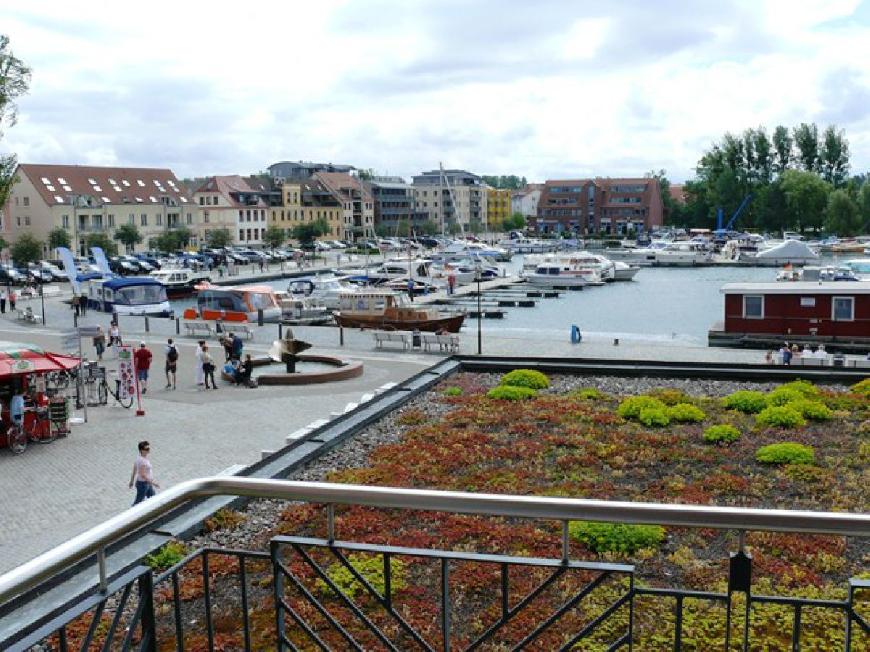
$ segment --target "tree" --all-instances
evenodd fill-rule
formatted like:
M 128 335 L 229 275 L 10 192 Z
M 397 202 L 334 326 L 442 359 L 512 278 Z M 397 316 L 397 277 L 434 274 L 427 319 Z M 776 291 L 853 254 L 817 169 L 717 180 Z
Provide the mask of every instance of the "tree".
M 171 233 L 177 244 L 176 249 L 183 249 L 188 246 L 193 236 L 192 232 L 186 225 L 180 225 L 169 231 Z
M 114 234 L 114 239 L 122 242 L 125 246 L 126 251 L 132 251 L 136 244 L 141 243 L 143 238 L 135 224 L 128 224 L 121 224 L 116 230 Z
M 361 181 L 371 181 L 375 176 L 375 171 L 371 167 L 366 169 L 360 169 L 357 171 L 358 177 Z
M 518 190 L 527 185 L 527 181 L 525 177 L 520 177 L 516 175 L 503 175 L 499 176 L 493 175 L 483 175 L 481 178 L 486 184 L 493 188 L 500 189 L 505 189 Z
M 449 221 L 447 224 L 447 232 L 451 235 L 456 235 L 461 233 L 462 229 L 461 225 L 455 221 Z
M 818 172 L 819 168 L 819 140 L 818 127 L 814 124 L 801 123 L 799 126 L 794 128 L 793 132 L 795 145 L 797 148 L 797 158 L 802 170 L 810 172 Z
M 117 254 L 117 245 L 110 239 L 106 233 L 92 233 L 87 236 L 85 241 L 88 249 L 95 247 L 100 247 L 107 256 L 113 256 Z
M 870 230 L 870 182 L 865 182 L 858 193 L 858 200 L 859 210 L 862 220 L 862 231 L 866 233 Z
M 820 170 L 825 180 L 836 188 L 842 187 L 845 183 L 849 168 L 849 146 L 843 130 L 839 130 L 832 124 L 826 128 L 823 134 L 820 146 L 819 157 Z
M 41 258 L 43 243 L 39 240 L 29 233 L 22 233 L 12 246 L 10 252 L 12 258 L 16 265 L 25 266 L 29 263 L 37 261 Z
M 426 235 L 435 235 L 439 232 L 438 225 L 432 220 L 426 220 L 417 227 L 417 232 Z
M 2 139 L 4 126 L 14 126 L 17 118 L 17 108 L 14 101 L 28 91 L 31 75 L 31 69 L 14 55 L 9 47 L 9 37 L 0 33 L 0 139 Z M 14 173 L 17 166 L 17 160 L 14 154 L 4 156 L 0 156 L 0 207 L 5 204 L 12 187 L 16 180 Z
M 297 240 L 302 244 L 308 244 L 312 242 L 317 238 L 330 232 L 330 228 L 328 223 L 325 219 L 321 218 L 316 220 L 299 224 L 293 227 L 292 232 L 293 238 Z
M 284 229 L 281 228 L 275 225 L 270 225 L 265 231 L 262 238 L 265 244 L 266 244 L 272 249 L 279 247 L 286 241 L 286 235 Z
M 229 229 L 225 228 L 207 230 L 208 231 L 205 239 L 208 246 L 212 248 L 222 248 L 230 245 L 233 241 L 233 237 Z
M 787 170 L 781 177 L 780 181 L 782 190 L 784 194 L 787 211 L 787 218 L 786 223 L 802 231 L 808 228 L 821 228 L 831 186 L 817 175 L 811 172 L 796 170 Z
M 185 248 L 192 235 L 190 230 L 185 225 L 177 228 L 167 231 L 150 240 L 150 246 L 160 251 L 170 253 Z
M 853 236 L 860 232 L 862 227 L 862 221 L 858 205 L 852 199 L 845 190 L 834 190 L 829 197 L 826 211 L 825 228 L 828 232 L 843 236 Z
M 483 225 L 480 220 L 475 218 L 475 219 L 470 220 L 469 224 L 468 229 L 472 234 L 480 234 L 483 230 Z
M 503 219 L 502 227 L 504 231 L 518 230 L 522 230 L 526 228 L 526 218 L 522 213 L 516 212 L 510 216 L 504 220 Z
M 59 227 L 55 227 L 49 232 L 48 241 L 49 248 L 53 251 L 60 247 L 64 247 L 69 248 L 71 243 L 70 236 L 66 229 Z

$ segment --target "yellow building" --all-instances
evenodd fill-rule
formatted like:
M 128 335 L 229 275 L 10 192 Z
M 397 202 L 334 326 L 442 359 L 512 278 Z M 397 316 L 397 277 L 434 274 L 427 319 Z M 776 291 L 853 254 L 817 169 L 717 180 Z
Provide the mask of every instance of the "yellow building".
M 294 226 L 324 218 L 329 226 L 329 232 L 320 239 L 340 239 L 344 237 L 345 228 L 344 219 L 344 207 L 331 191 L 318 181 L 312 179 L 304 181 L 285 181 L 281 188 L 282 192 L 282 206 L 272 207 L 270 211 L 270 225 L 284 229 L 288 236 L 291 237 Z
M 499 189 L 487 187 L 487 229 L 494 231 L 501 230 L 501 226 L 507 218 L 511 216 L 511 190 L 507 189 Z

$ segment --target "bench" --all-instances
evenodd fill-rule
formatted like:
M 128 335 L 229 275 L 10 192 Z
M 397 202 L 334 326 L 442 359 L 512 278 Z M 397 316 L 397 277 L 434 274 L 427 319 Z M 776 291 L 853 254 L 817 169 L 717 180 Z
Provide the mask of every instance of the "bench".
M 239 334 L 243 334 L 249 339 L 253 339 L 254 333 L 252 329 L 246 324 L 242 323 L 233 325 L 232 332 Z
M 185 321 L 184 325 L 187 331 L 187 336 L 194 336 L 198 334 L 204 334 L 211 337 L 215 331 L 210 323 L 203 321 Z
M 407 350 L 410 348 L 411 342 L 410 334 L 406 332 L 394 331 L 375 331 L 373 332 L 376 348 L 383 348 L 384 344 L 395 343 L 402 345 L 403 350 Z
M 425 333 L 421 334 L 424 350 L 428 352 L 437 346 L 440 351 L 447 351 L 453 353 L 458 352 L 460 343 L 459 336 L 455 334 L 444 334 Z
M 17 309 L 16 311 L 18 320 L 30 323 L 36 323 L 41 321 L 41 315 L 34 313 L 30 308 L 23 310 Z

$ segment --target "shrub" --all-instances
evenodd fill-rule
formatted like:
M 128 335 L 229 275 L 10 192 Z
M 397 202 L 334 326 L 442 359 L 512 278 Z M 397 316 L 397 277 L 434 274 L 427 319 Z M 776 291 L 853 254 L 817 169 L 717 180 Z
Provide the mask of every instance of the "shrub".
M 668 406 L 685 403 L 689 403 L 691 399 L 682 390 L 674 388 L 659 388 L 652 391 L 648 394 L 661 401 Z
M 549 387 L 549 380 L 547 376 L 539 371 L 526 369 L 517 369 L 510 372 L 503 377 L 500 384 L 504 386 L 521 387 L 533 389 L 544 389 Z
M 182 560 L 186 556 L 187 550 L 184 544 L 178 541 L 169 541 L 154 553 L 147 556 L 145 562 L 152 570 L 159 571 L 163 571 L 173 566 Z
M 453 397 L 462 395 L 463 392 L 461 388 L 456 386 L 452 386 L 447 388 L 443 392 L 445 396 Z
M 739 439 L 741 435 L 740 431 L 735 427 L 729 424 L 721 424 L 708 427 L 703 434 L 704 440 L 710 443 L 730 443 Z
M 657 547 L 665 538 L 664 528 L 654 525 L 638 525 L 606 523 L 581 521 L 569 523 L 569 532 L 572 537 L 596 553 L 614 552 L 628 554 L 632 554 L 640 549 Z
M 813 464 L 815 461 L 814 449 L 810 446 L 803 445 L 795 442 L 784 442 L 772 444 L 759 448 L 756 452 L 756 461 L 766 464 Z
M 785 389 L 794 390 L 801 393 L 805 397 L 810 398 L 818 396 L 820 393 L 818 388 L 809 381 L 799 379 L 782 385 L 778 389 Z
M 788 406 L 772 406 L 766 408 L 756 415 L 756 424 L 765 427 L 776 427 L 791 428 L 806 425 L 806 421 L 798 410 Z
M 853 393 L 859 394 L 864 396 L 870 398 L 870 378 L 865 378 L 865 379 L 851 386 L 850 389 Z
M 510 400 L 514 401 L 527 399 L 535 397 L 537 394 L 536 390 L 526 387 L 504 386 L 498 386 L 491 389 L 487 394 L 487 398 L 502 400 Z
M 802 400 L 806 397 L 802 392 L 790 387 L 785 386 L 781 386 L 768 393 L 767 398 L 767 402 L 768 406 L 783 406 L 793 402 Z
M 617 409 L 618 415 L 626 419 L 637 419 L 644 408 L 657 408 L 663 410 L 667 409 L 665 405 L 662 401 L 649 396 L 641 395 L 627 398 L 621 402 Z
M 654 407 L 645 407 L 640 412 L 638 416 L 638 421 L 648 427 L 663 427 L 668 425 L 670 421 L 666 408 Z
M 598 399 L 603 397 L 603 394 L 598 389 L 590 387 L 581 388 L 572 393 L 579 398 L 584 399 Z
M 834 412 L 821 402 L 806 399 L 787 404 L 787 407 L 795 410 L 804 417 L 812 421 L 826 421 L 833 418 Z
M 706 417 L 705 413 L 699 408 L 693 405 L 686 403 L 679 403 L 667 409 L 667 415 L 672 421 L 687 423 L 695 423 L 703 421 Z
M 748 414 L 752 414 L 760 412 L 767 406 L 767 400 L 765 396 L 762 392 L 749 390 L 739 390 L 725 397 L 722 402 L 724 406 L 729 409 L 733 409 Z
M 368 556 L 360 554 L 349 554 L 348 559 L 350 564 L 379 594 L 383 595 L 385 590 L 384 568 L 383 559 L 378 556 Z M 329 566 L 326 573 L 329 578 L 343 594 L 354 600 L 358 595 L 368 594 L 367 590 L 353 575 L 349 569 L 340 562 L 336 562 Z M 406 570 L 404 560 L 394 557 L 390 557 L 390 591 L 391 597 L 406 586 Z M 317 589 L 324 594 L 332 594 L 331 590 L 325 581 L 318 579 L 316 583 Z

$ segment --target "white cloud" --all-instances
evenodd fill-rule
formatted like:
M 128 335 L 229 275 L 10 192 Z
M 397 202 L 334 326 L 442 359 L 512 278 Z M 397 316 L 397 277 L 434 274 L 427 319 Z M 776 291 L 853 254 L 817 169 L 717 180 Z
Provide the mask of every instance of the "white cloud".
M 870 120 L 865 112 L 870 83 L 864 62 L 870 58 L 870 25 L 855 0 L 811 2 L 741 0 L 696 4 L 689 13 L 682 2 L 563 2 L 559 0 L 425 3 L 393 1 L 262 4 L 152 2 L 147 5 L 47 2 L 22 6 L 0 1 L 13 50 L 34 68 L 31 93 L 20 101 L 21 119 L 1 143 L 25 161 L 170 166 L 180 175 L 256 171 L 279 159 L 323 159 L 407 175 L 445 163 L 484 173 L 516 173 L 535 179 L 559 176 L 636 175 L 664 166 L 676 180 L 689 177 L 702 150 L 728 130 L 812 121 L 837 120 L 852 141 L 853 170 L 869 167 Z

